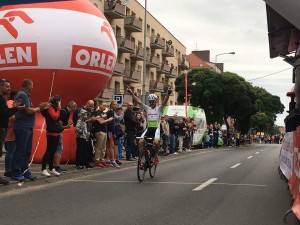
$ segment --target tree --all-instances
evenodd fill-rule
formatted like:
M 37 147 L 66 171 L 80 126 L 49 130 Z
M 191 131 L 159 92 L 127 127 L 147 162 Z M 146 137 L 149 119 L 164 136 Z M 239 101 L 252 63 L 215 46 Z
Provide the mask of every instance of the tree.
M 267 131 L 268 126 L 269 127 L 273 127 L 274 123 L 274 122 L 271 117 L 267 116 L 265 112 L 257 112 L 256 114 L 251 117 L 251 120 L 252 124 L 255 124 L 255 129 L 256 127 L 259 131 L 263 131 L 263 132 Z
M 205 110 L 208 123 L 212 123 L 216 121 L 221 123 L 224 121 L 228 129 L 227 118 L 230 117 L 235 118 L 237 129 L 239 129 L 243 132 L 247 132 L 255 120 L 251 120 L 252 116 L 256 114 L 259 111 L 263 112 L 275 122 L 276 114 L 283 111 L 284 107 L 280 102 L 279 97 L 272 95 L 262 88 L 253 87 L 250 83 L 245 81 L 245 79 L 231 72 L 226 72 L 221 74 L 209 69 L 195 69 L 188 72 L 188 91 L 190 95 L 190 104 L 194 106 L 199 106 Z M 178 93 L 178 102 L 184 102 L 185 91 L 184 84 L 184 76 L 180 76 L 175 80 L 176 90 Z

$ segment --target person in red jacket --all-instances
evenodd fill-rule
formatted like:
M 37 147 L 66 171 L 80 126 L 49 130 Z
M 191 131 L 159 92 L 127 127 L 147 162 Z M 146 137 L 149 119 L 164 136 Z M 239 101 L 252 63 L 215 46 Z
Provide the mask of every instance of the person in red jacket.
M 62 130 L 61 124 L 59 120 L 60 113 L 61 107 L 61 97 L 57 95 L 56 95 L 52 97 L 51 98 L 49 102 L 51 105 L 47 110 L 42 111 L 42 115 L 45 117 L 47 129 L 46 127 L 47 147 L 47 148 L 42 159 L 42 171 L 41 175 L 46 176 L 50 176 L 51 174 L 57 176 L 61 175 L 54 168 L 54 157 L 59 141 L 59 136 Z M 46 169 L 47 162 L 49 165 L 49 173 Z

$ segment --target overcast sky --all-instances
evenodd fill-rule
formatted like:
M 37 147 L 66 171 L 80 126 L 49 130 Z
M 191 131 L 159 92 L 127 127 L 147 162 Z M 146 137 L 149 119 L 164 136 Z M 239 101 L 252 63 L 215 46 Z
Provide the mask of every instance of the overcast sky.
M 262 87 L 272 94 L 280 97 L 282 104 L 286 105 L 285 111 L 288 110 L 289 98 L 285 95 L 293 87 L 292 78 L 292 67 L 280 58 L 270 59 L 269 54 L 268 34 L 265 2 L 262 0 L 213 0 L 209 1 L 205 0 L 147 0 L 147 10 L 163 25 L 182 43 L 187 47 L 187 54 L 194 50 L 210 50 L 210 61 L 214 62 L 217 54 L 235 51 L 236 55 L 224 55 L 218 56 L 217 61 L 224 64 L 224 70 L 238 74 L 248 80 L 276 73 L 278 74 L 251 81 L 254 86 Z M 282 114 L 277 116 L 276 125 L 284 125 L 284 119 L 288 114 L 285 112 Z M 144 0 L 137 0 L 144 6 Z

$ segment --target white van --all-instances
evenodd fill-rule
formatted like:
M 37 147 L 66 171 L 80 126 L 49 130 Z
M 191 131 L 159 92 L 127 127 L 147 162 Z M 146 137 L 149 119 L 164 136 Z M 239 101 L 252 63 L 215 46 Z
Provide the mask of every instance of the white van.
M 207 124 L 204 110 L 200 108 L 191 106 L 187 106 L 187 111 L 188 117 L 193 118 L 196 125 L 197 130 L 195 132 L 193 138 L 193 146 L 202 145 L 202 140 L 206 131 Z M 163 113 L 163 115 L 167 115 L 172 118 L 176 113 L 179 119 L 183 117 L 186 117 L 186 109 L 184 105 L 173 105 L 171 106 L 165 106 Z

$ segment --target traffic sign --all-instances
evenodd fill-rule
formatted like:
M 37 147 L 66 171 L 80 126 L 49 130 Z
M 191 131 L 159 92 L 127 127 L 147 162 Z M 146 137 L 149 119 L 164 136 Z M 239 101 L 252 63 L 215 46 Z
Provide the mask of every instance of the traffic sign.
M 123 102 L 123 95 L 113 95 L 113 100 L 117 101 L 117 104 L 120 106 L 122 106 Z

